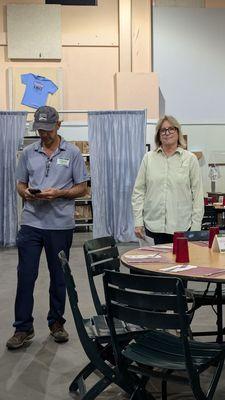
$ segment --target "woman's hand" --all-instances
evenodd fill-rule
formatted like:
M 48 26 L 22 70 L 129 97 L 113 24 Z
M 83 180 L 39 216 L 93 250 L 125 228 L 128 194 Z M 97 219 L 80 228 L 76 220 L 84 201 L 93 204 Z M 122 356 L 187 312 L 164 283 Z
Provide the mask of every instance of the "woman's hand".
M 143 239 L 144 239 L 145 232 L 144 230 L 144 226 L 139 226 L 141 227 L 135 227 L 135 234 L 138 238 Z

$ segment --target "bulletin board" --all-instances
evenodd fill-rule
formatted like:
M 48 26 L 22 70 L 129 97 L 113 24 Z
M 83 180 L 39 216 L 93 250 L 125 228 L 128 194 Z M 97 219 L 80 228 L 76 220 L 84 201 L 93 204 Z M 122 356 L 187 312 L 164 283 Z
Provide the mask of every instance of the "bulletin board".
M 20 68 L 14 67 L 16 68 L 8 68 L 8 104 L 9 110 L 23 111 L 34 112 L 36 109 L 21 104 L 21 103 L 26 87 L 27 86 L 21 83 L 21 74 L 33 73 L 31 74 L 42 76 L 49 79 L 55 83 L 58 87 L 58 89 L 53 95 L 49 94 L 48 96 L 46 105 L 52 106 L 59 110 L 63 110 L 63 83 L 62 68 L 40 68 L 42 67 L 34 68 Z
M 61 59 L 62 54 L 61 39 L 61 5 L 29 4 L 7 4 L 7 33 L 8 55 L 8 59 L 43 59 Z

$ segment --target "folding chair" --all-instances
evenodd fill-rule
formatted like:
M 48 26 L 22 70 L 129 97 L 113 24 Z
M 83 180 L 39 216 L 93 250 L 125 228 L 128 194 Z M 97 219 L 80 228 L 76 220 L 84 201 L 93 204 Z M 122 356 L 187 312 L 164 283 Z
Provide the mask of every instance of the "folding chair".
M 133 380 L 124 383 L 115 373 L 115 361 L 112 352 L 111 338 L 108 326 L 104 316 L 102 315 L 98 315 L 87 319 L 83 319 L 78 303 L 78 297 L 74 280 L 67 260 L 64 251 L 60 251 L 59 255 L 65 278 L 66 286 L 70 304 L 73 316 L 79 339 L 86 354 L 90 361 L 77 375 L 72 382 L 69 388 L 70 393 L 79 391 L 82 400 L 91 400 L 95 398 L 112 383 L 115 383 L 128 393 L 131 393 L 135 381 Z M 140 334 L 140 329 L 132 329 L 121 321 L 117 320 L 115 323 L 117 332 L 120 338 L 121 346 L 123 347 L 134 337 Z M 92 388 L 86 391 L 85 380 L 97 369 L 103 376 Z
M 120 262 L 118 249 L 116 245 L 115 239 L 111 236 L 106 236 L 108 237 L 103 237 L 86 241 L 83 246 L 88 277 L 91 292 L 93 301 L 96 311 L 98 315 L 105 314 L 105 305 L 101 302 L 96 285 L 95 280 L 97 276 L 103 275 L 105 269 L 119 271 L 120 267 Z
M 200 400 L 212 400 L 223 368 L 225 353 L 225 345 L 206 343 L 194 341 L 189 338 L 190 318 L 188 311 L 183 283 L 179 278 L 133 275 L 123 274 L 118 272 L 106 271 L 103 279 L 106 299 L 108 321 L 112 337 L 114 351 L 117 362 L 117 376 L 122 376 L 125 384 L 129 372 L 136 374 L 139 384 L 134 392 L 137 398 L 143 399 L 147 398 L 146 379 L 152 376 L 160 377 L 162 382 L 162 400 L 167 400 L 167 381 L 171 380 L 190 385 L 195 399 Z M 114 318 L 118 318 L 124 321 L 136 324 L 143 324 L 151 330 L 144 336 L 128 344 L 126 348 L 121 349 L 115 329 Z M 216 368 L 206 394 L 202 389 L 200 381 L 200 374 L 212 366 Z M 169 328 L 179 330 L 180 336 L 178 337 L 166 332 Z M 179 372 L 186 372 L 183 377 Z

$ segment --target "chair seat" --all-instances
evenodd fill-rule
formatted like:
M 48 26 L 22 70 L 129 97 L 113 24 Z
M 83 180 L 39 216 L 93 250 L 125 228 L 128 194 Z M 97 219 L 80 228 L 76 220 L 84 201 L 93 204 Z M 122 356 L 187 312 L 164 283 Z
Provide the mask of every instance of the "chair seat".
M 124 349 L 122 353 L 127 358 L 140 364 L 151 367 L 155 367 L 165 369 L 186 370 L 185 357 L 181 338 L 162 331 L 150 331 L 140 338 L 133 342 Z M 203 370 L 215 359 L 216 360 L 218 356 L 221 357 L 221 348 L 225 354 L 225 345 L 221 345 L 216 343 L 203 343 L 195 341 L 190 341 L 190 347 L 193 359 L 193 363 L 196 368 Z

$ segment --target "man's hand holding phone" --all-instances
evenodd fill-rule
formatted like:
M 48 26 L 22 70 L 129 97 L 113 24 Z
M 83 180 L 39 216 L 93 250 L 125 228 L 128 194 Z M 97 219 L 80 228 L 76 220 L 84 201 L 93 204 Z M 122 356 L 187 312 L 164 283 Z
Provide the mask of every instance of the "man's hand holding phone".
M 37 188 L 28 188 L 29 192 L 34 195 L 37 195 L 35 194 L 41 193 L 41 190 Z
M 41 190 L 37 188 L 26 188 L 24 194 L 25 199 L 28 200 L 32 200 L 30 201 L 37 199 L 37 195 L 41 193 Z

